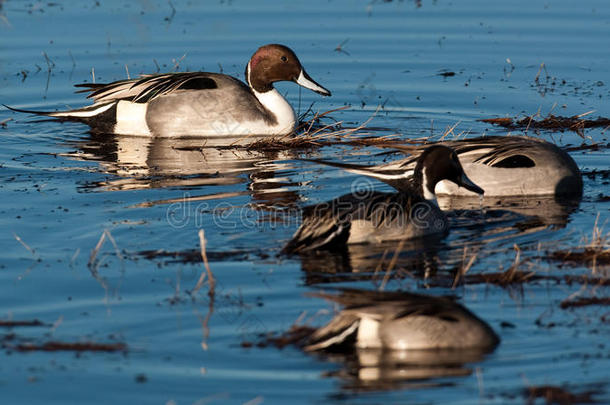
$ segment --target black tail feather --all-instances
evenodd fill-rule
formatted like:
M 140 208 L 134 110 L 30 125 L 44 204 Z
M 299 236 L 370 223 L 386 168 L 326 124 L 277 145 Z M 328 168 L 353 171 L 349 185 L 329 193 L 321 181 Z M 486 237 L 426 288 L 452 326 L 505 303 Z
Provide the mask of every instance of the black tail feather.
M 2 104 L 2 106 L 3 106 L 10 110 L 15 112 L 31 114 L 43 116 L 49 116 L 56 112 L 48 111 L 38 111 L 22 109 L 17 108 Z
M 81 88 L 83 89 L 75 91 L 76 94 L 83 93 L 90 93 L 100 89 L 107 86 L 107 84 L 105 83 L 80 83 L 82 84 L 78 84 L 74 85 L 74 87 Z

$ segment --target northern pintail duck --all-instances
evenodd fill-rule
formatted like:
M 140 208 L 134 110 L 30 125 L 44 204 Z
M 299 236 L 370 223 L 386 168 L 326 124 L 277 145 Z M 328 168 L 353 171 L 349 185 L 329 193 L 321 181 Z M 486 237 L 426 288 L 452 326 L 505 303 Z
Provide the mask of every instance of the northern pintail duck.
M 50 112 L 39 112 L 11 108 L 17 111 L 82 122 L 89 125 L 95 132 L 145 136 L 196 136 L 211 137 L 233 135 L 285 135 L 294 131 L 297 120 L 294 110 L 282 95 L 274 88 L 273 83 L 280 81 L 291 81 L 325 96 L 332 95 L 329 91 L 314 81 L 305 71 L 295 53 L 285 45 L 271 44 L 260 47 L 252 56 L 245 70 L 245 83 L 233 77 L 219 73 L 193 72 L 144 75 L 137 79 L 123 80 L 105 84 L 86 83 L 75 86 L 86 88 L 82 92 L 89 92 L 95 104 L 82 108 L 68 111 Z
M 439 142 L 435 144 L 449 146 L 456 151 L 466 173 L 470 179 L 484 189 L 486 196 L 561 195 L 582 193 L 582 179 L 577 165 L 569 154 L 554 144 L 535 138 L 524 136 L 491 136 L 460 140 Z M 319 161 L 318 162 L 344 168 L 348 171 L 376 178 L 389 184 L 399 191 L 410 187 L 410 178 L 419 158 L 429 145 L 421 146 L 406 146 L 400 149 L 411 155 L 407 158 L 378 166 L 365 166 Z M 463 196 L 472 195 L 468 189 L 460 188 L 448 181 L 442 181 L 437 184 L 435 191 L 438 195 L 452 195 Z
M 484 349 L 493 350 L 501 341 L 490 326 L 451 297 L 441 297 L 403 292 L 370 291 L 351 289 L 344 289 L 340 294 L 318 293 L 314 294 L 345 306 L 328 324 L 314 331 L 309 337 L 304 347 L 308 351 L 330 350 L 347 345 L 361 349 L 414 350 L 439 349 Z
M 352 243 L 377 243 L 386 241 L 416 238 L 434 234 L 445 233 L 448 229 L 448 220 L 437 205 L 434 189 L 439 181 L 448 180 L 479 194 L 483 194 L 484 190 L 471 181 L 466 175 L 455 152 L 447 146 L 437 145 L 427 148 L 419 157 L 413 175 L 399 193 L 370 192 L 348 194 L 328 202 L 306 207 L 302 214 L 302 224 L 283 250 L 287 253 L 300 252 L 322 248 L 332 249 Z

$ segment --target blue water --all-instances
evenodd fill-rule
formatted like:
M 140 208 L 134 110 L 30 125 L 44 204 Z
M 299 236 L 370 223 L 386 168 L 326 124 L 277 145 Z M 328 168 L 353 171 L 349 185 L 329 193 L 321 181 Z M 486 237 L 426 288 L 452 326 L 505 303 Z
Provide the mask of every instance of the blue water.
M 392 278 L 386 288 L 453 294 L 498 332 L 503 341 L 496 351 L 479 362 L 465 365 L 471 374 L 400 384 L 389 389 L 356 390 L 335 372 L 343 370 L 341 361 L 308 355 L 293 347 L 243 348 L 242 342 L 256 342 L 260 333 L 286 331 L 305 310 L 315 324 L 322 324 L 333 310 L 330 304 L 303 294 L 324 285 L 376 288 L 373 282 L 344 272 L 334 278 L 322 273 L 330 263 L 308 263 L 276 255 L 298 225 L 298 208 L 344 194 L 361 177 L 296 159 L 306 156 L 371 164 L 399 157 L 378 155 L 381 149 L 335 146 L 309 151 L 265 152 L 203 148 L 196 142 L 91 136 L 83 124 L 39 122 L 1 108 L 0 122 L 10 119 L 0 131 L 0 247 L 0 319 L 40 320 L 48 326 L 1 329 L 0 398 L 2 403 L 167 403 L 186 404 L 219 403 L 524 403 L 523 390 L 532 385 L 559 385 L 578 391 L 597 388 L 600 402 L 610 402 L 607 307 L 598 306 L 561 310 L 558 304 L 572 294 L 608 296 L 607 288 L 541 281 L 510 289 L 481 283 L 452 289 L 433 285 L 462 261 L 464 247 L 478 254 L 469 274 L 507 270 L 515 260 L 515 243 L 521 249 L 522 269 L 552 276 L 592 274 L 586 265 L 565 266 L 545 258 L 553 249 L 576 246 L 608 217 L 608 178 L 594 172 L 610 170 L 607 129 L 587 129 L 584 139 L 573 133 L 528 132 L 565 146 L 599 142 L 601 149 L 571 152 L 585 176 L 583 201 L 566 213 L 537 212 L 549 221 L 525 232 L 515 225 L 525 220 L 521 213 L 485 220 L 478 227 L 458 223 L 433 256 L 437 269 L 430 281 L 421 277 L 421 264 L 402 257 L 397 266 L 412 271 L 413 277 Z M 351 105 L 331 115 L 348 127 L 365 122 L 382 105 L 369 125 L 376 136 L 396 134 L 403 139 L 442 135 L 447 128 L 457 125 L 449 137 L 508 133 L 477 120 L 482 118 L 540 114 L 608 116 L 610 10 L 605 2 L 538 1 L 496 2 L 400 1 L 193 2 L 179 1 L 26 2 L 8 0 L 0 3 L 0 102 L 16 107 L 49 110 L 88 104 L 71 86 L 87 81 L 106 82 L 155 71 L 198 70 L 221 71 L 241 78 L 249 56 L 263 43 L 281 42 L 292 47 L 311 76 L 334 93 L 327 99 L 287 82 L 277 85 L 296 109 L 320 111 Z M 128 353 L 16 352 L 5 336 L 10 333 L 39 344 L 49 341 L 127 343 Z M 196 257 L 199 247 L 198 229 L 205 229 L 210 266 L 218 282 L 212 312 L 205 288 L 190 296 L 204 265 L 162 256 L 151 258 L 147 251 L 181 252 Z M 382 250 L 372 259 L 353 251 L 351 266 L 354 273 L 371 271 L 381 258 Z M 90 264 L 90 258 L 105 230 L 109 235 Z M 597 267 L 595 277 L 607 277 L 607 269 Z M 388 191 L 387 186 L 371 182 L 373 188 Z M 455 77 L 438 76 L 443 71 L 456 72 Z

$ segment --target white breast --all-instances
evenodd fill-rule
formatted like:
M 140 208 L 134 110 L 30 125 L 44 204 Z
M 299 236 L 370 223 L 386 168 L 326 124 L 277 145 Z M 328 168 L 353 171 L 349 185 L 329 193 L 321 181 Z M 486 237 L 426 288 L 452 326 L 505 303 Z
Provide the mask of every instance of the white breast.
M 356 345 L 361 348 L 377 348 L 382 346 L 379 336 L 379 321 L 368 317 L 362 317 L 360 321 L 358 330 L 357 339 Z
M 114 133 L 119 134 L 125 134 L 139 136 L 147 136 L 152 135 L 146 121 L 146 114 L 148 106 L 146 103 L 135 103 L 122 100 L 117 103 L 116 110 L 116 123 L 114 129 Z
M 250 132 L 254 134 L 267 135 L 281 135 L 289 133 L 294 130 L 296 123 L 296 116 L 292 107 L 287 101 L 275 88 L 271 90 L 263 93 L 259 93 L 255 90 L 253 90 L 255 95 L 264 107 L 275 115 L 278 124 L 271 126 L 267 124 L 262 125 L 262 122 L 253 125 L 254 127 L 250 129 Z

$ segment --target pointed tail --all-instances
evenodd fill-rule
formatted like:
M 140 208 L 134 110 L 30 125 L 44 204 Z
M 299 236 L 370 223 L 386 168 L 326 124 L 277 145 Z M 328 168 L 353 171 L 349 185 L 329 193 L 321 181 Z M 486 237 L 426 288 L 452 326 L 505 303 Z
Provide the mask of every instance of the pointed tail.
M 375 178 L 388 184 L 394 187 L 399 183 L 413 176 L 413 168 L 409 169 L 394 167 L 372 166 L 368 166 L 352 164 L 334 162 L 316 159 L 303 159 L 303 160 L 343 169 L 351 173 Z
M 57 118 L 65 120 L 71 120 L 82 121 L 96 116 L 105 112 L 114 106 L 117 102 L 114 101 L 102 104 L 96 104 L 78 109 L 63 111 L 38 111 L 21 109 L 2 104 L 2 105 L 10 110 L 17 112 Z

